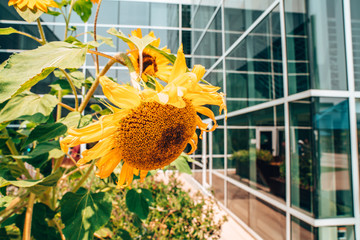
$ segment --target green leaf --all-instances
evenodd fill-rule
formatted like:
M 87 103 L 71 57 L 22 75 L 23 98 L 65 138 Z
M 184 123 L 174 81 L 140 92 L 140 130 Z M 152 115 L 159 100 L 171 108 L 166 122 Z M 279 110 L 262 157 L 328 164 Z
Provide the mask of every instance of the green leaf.
M 67 131 L 67 126 L 61 123 L 52 123 L 50 124 L 42 124 L 37 126 L 30 134 L 25 144 L 26 145 L 32 143 L 33 141 L 44 142 L 52 139 L 56 137 L 64 135 Z
M 78 0 L 74 3 L 73 8 L 73 10 L 79 15 L 83 22 L 87 22 L 89 18 L 91 15 L 92 3 L 91 1 L 83 0 Z
M 17 119 L 24 120 L 28 120 L 34 122 L 41 123 L 46 121 L 56 105 L 57 105 L 58 101 L 54 96 L 47 94 L 41 97 L 39 95 L 28 92 L 25 92 L 20 94 L 9 100 L 7 104 L 0 111 L 0 122 L 11 121 Z
M 44 186 L 55 186 L 57 182 L 60 178 L 62 176 L 62 172 L 59 170 L 56 171 L 56 172 L 42 179 L 38 180 L 9 180 L 5 179 L 2 177 L 0 177 L 0 187 L 3 187 L 9 185 L 13 185 L 19 187 L 23 187 L 27 188 L 37 186 L 37 185 Z
M 95 193 L 90 193 L 90 191 L 78 191 L 77 193 L 67 192 L 63 197 L 60 202 L 61 210 L 61 218 L 65 226 L 63 233 L 68 240 L 93 239 L 94 232 L 101 228 L 104 224 L 108 222 L 111 214 L 112 206 L 112 202 L 108 194 L 103 192 Z
M 135 213 L 142 219 L 146 219 L 149 213 L 149 202 L 153 202 L 152 195 L 152 194 L 149 190 L 141 188 L 142 189 L 132 189 L 127 192 L 126 197 L 126 204 L 129 210 L 130 211 Z
M 52 42 L 36 49 L 22 52 L 17 54 L 13 54 L 6 62 L 4 68 L 0 70 L 0 103 L 20 93 L 36 84 L 39 81 L 45 78 L 56 68 L 66 69 L 67 68 L 78 68 L 84 64 L 87 49 L 83 48 L 64 42 Z
M 58 121 L 61 123 L 67 126 L 68 128 L 73 127 L 77 127 L 81 118 L 81 114 L 78 112 L 71 112 L 64 118 L 62 118 Z
M 89 107 L 96 112 L 98 112 L 102 111 L 102 109 L 100 105 L 96 104 L 93 104 Z
M 140 38 L 134 36 L 128 37 L 123 33 L 120 31 L 118 31 L 114 28 L 112 28 L 107 31 L 107 32 L 112 35 L 116 36 L 121 39 L 125 42 L 127 43 L 130 42 L 132 43 L 138 48 L 139 52 L 142 52 L 145 48 L 147 46 L 152 42 L 156 40 L 157 39 L 152 37 L 149 35 L 144 36 L 146 37 Z
M 189 167 L 187 159 L 188 157 L 182 154 L 174 161 L 169 165 L 171 166 L 175 166 L 179 171 L 180 172 L 186 173 L 188 174 L 192 174 L 191 168 Z
M 15 8 L 18 13 L 23 19 L 29 23 L 33 22 L 40 17 L 43 13 L 41 10 L 37 9 L 37 11 L 34 11 L 27 7 L 22 9 L 15 7 Z
M 101 36 L 97 34 L 96 37 L 97 37 L 97 41 L 103 41 L 101 42 L 115 48 L 115 46 L 112 39 L 113 38 Z M 94 39 L 94 34 L 93 32 L 89 32 L 92 36 Z
M 51 11 L 53 10 L 48 9 L 48 12 L 45 13 L 53 16 L 57 16 L 61 15 L 61 13 L 56 11 Z
M 148 45 L 147 47 L 159 53 L 165 57 L 166 57 L 173 65 L 176 59 L 176 56 L 170 53 L 168 53 L 151 45 Z
M 118 229 L 117 234 L 115 235 L 119 236 L 122 240 L 133 240 L 133 238 L 131 237 L 129 232 L 123 229 Z
M 92 115 L 89 114 L 89 115 L 82 116 L 78 127 L 81 128 L 86 126 L 92 122 Z
M 0 35 L 9 35 L 13 33 L 17 33 L 18 31 L 15 29 L 11 27 L 7 27 L 9 28 L 0 28 Z
M 35 204 L 34 204 L 32 217 L 31 232 L 33 238 L 36 239 L 46 240 L 57 239 L 61 239 L 60 235 L 59 234 L 54 227 L 50 227 L 48 223 L 48 219 L 53 219 L 56 213 L 56 212 L 52 210 L 46 205 L 42 203 L 37 203 Z M 23 230 L 24 223 L 25 217 L 25 212 L 21 213 L 23 214 L 17 216 L 16 225 L 22 232 Z

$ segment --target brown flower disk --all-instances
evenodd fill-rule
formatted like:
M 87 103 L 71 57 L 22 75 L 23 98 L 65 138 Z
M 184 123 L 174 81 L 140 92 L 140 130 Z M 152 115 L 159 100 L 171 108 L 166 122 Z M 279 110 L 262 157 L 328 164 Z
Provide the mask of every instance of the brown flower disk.
M 117 147 L 121 149 L 122 156 L 130 166 L 142 170 L 149 170 L 161 168 L 168 165 L 178 157 L 183 151 L 196 130 L 196 112 L 192 104 L 189 100 L 184 99 L 187 105 L 183 108 L 179 108 L 169 105 L 163 105 L 156 102 L 145 102 L 131 112 L 128 116 L 121 120 L 118 130 L 117 141 Z

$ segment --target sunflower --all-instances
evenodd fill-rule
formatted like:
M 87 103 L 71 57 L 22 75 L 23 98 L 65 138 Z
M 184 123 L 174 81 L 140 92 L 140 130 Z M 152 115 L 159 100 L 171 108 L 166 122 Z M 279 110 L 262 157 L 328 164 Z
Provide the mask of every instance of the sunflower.
M 123 162 L 118 184 L 119 188 L 126 186 L 132 182 L 134 174 L 139 175 L 142 181 L 150 170 L 163 168 L 176 159 L 183 151 L 189 142 L 192 148 L 189 154 L 196 150 L 198 137 L 195 131 L 197 127 L 202 131 L 213 131 L 217 126 L 213 112 L 202 105 L 220 105 L 220 114 L 226 107 L 224 101 L 223 94 L 216 92 L 221 88 L 198 83 L 205 72 L 204 67 L 196 64 L 191 72 L 187 72 L 184 54 L 181 47 L 168 80 L 168 84 L 164 87 L 158 84 L 155 90 L 148 88 L 141 90 L 136 89 L 128 85 L 120 85 L 105 77 L 101 77 L 100 81 L 105 95 L 116 107 L 112 107 L 113 114 L 101 117 L 98 121 L 80 129 L 68 129 L 68 135 L 61 142 L 61 146 L 64 152 L 68 152 L 68 148 L 80 144 L 99 141 L 94 147 L 83 152 L 83 158 L 79 160 L 78 166 L 94 159 L 100 159 L 95 163 L 99 169 L 97 176 L 104 178 L 108 177 L 119 163 Z M 202 122 L 197 113 L 210 117 L 214 122 L 212 129 L 207 130 L 208 125 Z
M 13 5 L 19 9 L 23 10 L 24 8 L 28 8 L 34 11 L 35 11 L 38 9 L 42 11 L 42 12 L 46 12 L 48 11 L 48 7 L 58 7 L 58 5 L 52 0 L 9 0 L 8 5 L 11 6 Z
M 160 80 L 167 81 L 171 72 L 172 66 L 169 65 L 170 61 L 165 57 L 158 52 L 150 48 L 145 48 L 142 53 L 143 63 L 142 74 L 142 78 L 146 83 L 149 76 L 159 78 Z M 132 43 L 128 43 L 130 49 L 129 53 L 129 57 L 135 69 L 138 74 L 140 73 L 139 60 L 139 51 Z M 142 38 L 142 33 L 140 28 L 136 30 L 131 32 L 132 36 Z M 158 48 L 160 44 L 160 37 L 151 43 L 152 47 Z M 160 50 L 170 53 L 170 50 L 165 47 Z M 151 37 L 155 38 L 154 32 L 153 34 L 152 30 L 149 34 Z

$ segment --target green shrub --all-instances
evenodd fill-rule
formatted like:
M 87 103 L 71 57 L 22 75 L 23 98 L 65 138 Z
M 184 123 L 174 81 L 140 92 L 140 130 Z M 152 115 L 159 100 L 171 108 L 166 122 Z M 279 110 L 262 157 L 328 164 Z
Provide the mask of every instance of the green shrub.
M 150 190 L 152 193 L 154 201 L 150 206 L 150 212 L 148 216 L 145 220 L 141 220 L 137 215 L 129 211 L 126 205 L 125 196 L 125 192 L 116 195 L 113 199 L 113 210 L 111 219 L 105 227 L 112 230 L 110 236 L 113 239 L 126 239 L 127 231 L 133 239 L 220 239 L 221 225 L 227 220 L 226 216 L 216 219 L 214 209 L 215 202 L 203 196 L 198 192 L 195 196 L 191 196 L 188 192 L 182 189 L 182 183 L 172 175 L 167 184 L 157 181 L 151 178 L 144 183 L 137 184 L 136 189 L 144 188 Z

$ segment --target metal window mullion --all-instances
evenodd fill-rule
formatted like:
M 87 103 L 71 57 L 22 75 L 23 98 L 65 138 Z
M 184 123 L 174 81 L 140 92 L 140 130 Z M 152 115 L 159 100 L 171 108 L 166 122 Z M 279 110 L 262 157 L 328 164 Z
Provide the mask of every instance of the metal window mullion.
M 291 186 L 290 182 L 291 180 L 290 176 L 291 172 L 290 165 L 290 131 L 289 108 L 289 102 L 285 100 L 284 105 L 284 112 L 285 134 L 285 166 L 286 200 L 285 198 L 286 204 L 286 239 L 289 240 L 291 239 L 291 217 L 290 213 L 291 205 Z M 285 11 L 284 0 L 281 0 L 279 5 L 280 11 L 279 9 L 280 19 L 281 34 L 282 54 L 283 78 L 283 90 L 284 98 L 288 100 L 288 80 L 287 57 L 286 33 L 285 20 Z
M 351 151 L 351 159 L 352 181 L 353 205 L 355 221 L 355 239 L 360 239 L 360 215 L 359 196 L 360 198 L 359 189 L 359 169 L 358 150 L 357 127 L 356 111 L 355 88 L 355 77 L 354 73 L 353 50 L 351 18 L 351 6 L 350 0 L 344 0 L 343 2 L 345 39 L 346 55 L 347 68 L 348 88 L 350 94 L 349 99 L 349 113 L 350 129 Z
M 179 14 L 178 12 L 179 16 L 178 20 L 179 22 L 178 26 L 179 28 L 179 47 L 182 43 L 182 4 L 180 3 L 178 4 Z
M 240 37 L 230 46 L 223 56 L 222 56 L 208 69 L 208 73 L 209 72 L 215 68 L 223 59 L 224 61 L 225 56 L 229 55 L 230 52 L 235 49 L 235 47 L 243 41 L 259 24 L 259 23 L 267 17 L 269 13 L 273 11 L 279 4 L 280 0 L 276 0 L 256 19 Z M 207 75 L 203 76 L 206 77 L 206 76 Z
M 197 38 L 197 42 L 192 50 L 192 53 L 193 55 L 199 46 L 201 41 L 205 35 L 210 26 L 215 18 L 222 4 L 222 0 L 218 5 L 213 14 L 209 20 L 209 21 L 203 30 L 202 34 L 200 36 L 198 40 Z

